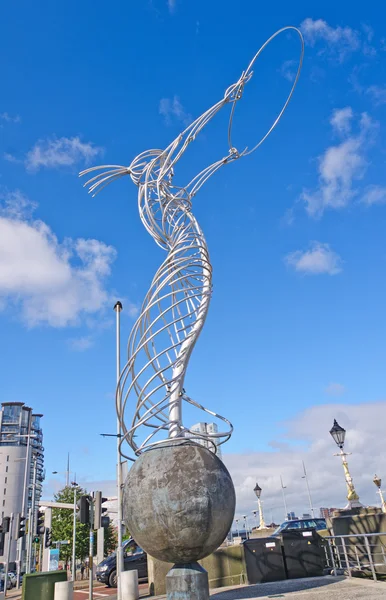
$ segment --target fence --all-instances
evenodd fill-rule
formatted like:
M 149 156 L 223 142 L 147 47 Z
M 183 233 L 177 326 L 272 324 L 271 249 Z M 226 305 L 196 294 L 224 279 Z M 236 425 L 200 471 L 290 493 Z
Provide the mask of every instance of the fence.
M 381 576 L 383 580 L 386 576 L 386 532 L 384 533 L 360 534 L 355 534 L 332 536 L 328 536 L 323 539 L 326 541 L 325 547 L 326 561 L 327 567 L 331 569 L 336 576 L 338 570 L 346 571 L 349 577 L 360 574 L 371 575 L 375 582 Z

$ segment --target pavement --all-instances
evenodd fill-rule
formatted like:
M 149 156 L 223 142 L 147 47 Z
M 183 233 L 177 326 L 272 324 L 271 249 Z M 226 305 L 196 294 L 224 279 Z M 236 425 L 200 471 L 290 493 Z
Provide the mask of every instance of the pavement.
M 380 600 L 386 598 L 386 582 L 377 582 L 356 578 L 326 576 L 322 577 L 309 578 L 253 585 L 245 585 L 214 589 L 210 592 L 211 600 L 258 600 L 279 599 L 283 598 L 287 600 Z M 99 600 L 105 598 L 112 600 L 116 600 L 116 589 L 109 588 L 104 586 L 99 586 L 94 588 L 93 600 Z M 88 600 L 88 589 L 75 590 L 74 600 Z M 148 597 L 148 590 L 146 584 L 140 584 L 140 598 Z M 13 600 L 17 600 L 21 597 L 16 590 L 6 595 Z M 167 596 L 152 597 L 152 600 L 161 600 Z M 4 594 L 0 594 L 1 599 Z
M 239 586 L 231 588 L 222 588 L 211 591 L 211 600 L 244 600 L 282 598 L 289 600 L 378 600 L 386 598 L 386 583 L 362 579 L 330 576 L 309 578 L 254 585 Z

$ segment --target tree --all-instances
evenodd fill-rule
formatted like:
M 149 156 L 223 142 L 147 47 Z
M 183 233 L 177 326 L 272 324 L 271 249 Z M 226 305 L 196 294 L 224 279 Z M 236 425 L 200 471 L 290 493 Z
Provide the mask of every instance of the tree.
M 111 522 L 108 528 L 105 529 L 104 544 L 104 552 L 105 556 L 107 556 L 116 550 L 117 546 L 117 529 Z
M 54 508 L 52 512 L 52 542 L 69 540 L 70 544 L 60 546 L 60 559 L 66 562 L 66 567 L 72 556 L 73 526 L 73 511 L 68 509 L 58 509 Z M 89 548 L 89 526 L 85 524 L 76 523 L 76 558 L 82 560 L 88 556 Z M 73 505 L 74 501 L 74 488 L 67 486 L 54 495 L 55 502 L 60 502 Z M 88 492 L 77 485 L 76 490 L 76 496 L 77 500 Z

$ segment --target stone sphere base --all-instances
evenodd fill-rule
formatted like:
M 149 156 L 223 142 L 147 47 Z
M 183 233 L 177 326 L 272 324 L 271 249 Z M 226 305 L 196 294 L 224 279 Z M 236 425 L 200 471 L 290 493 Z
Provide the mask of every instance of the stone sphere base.
M 235 491 L 230 475 L 222 461 L 205 447 L 191 441 L 175 442 L 171 440 L 159 446 L 146 451 L 136 460 L 128 475 L 124 486 L 123 501 L 123 514 L 126 525 L 134 539 L 148 554 L 162 561 L 176 563 L 191 563 L 209 555 L 222 543 L 231 527 L 233 521 L 235 508 Z

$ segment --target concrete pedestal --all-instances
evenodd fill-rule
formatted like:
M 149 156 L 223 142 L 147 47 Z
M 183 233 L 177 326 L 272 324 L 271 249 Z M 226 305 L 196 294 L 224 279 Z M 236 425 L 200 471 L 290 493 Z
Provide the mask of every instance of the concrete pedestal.
M 123 571 L 120 576 L 121 580 L 121 586 L 122 600 L 139 600 L 138 570 L 130 570 L 128 571 Z
M 175 564 L 166 576 L 166 584 L 167 600 L 209 600 L 209 590 L 208 573 L 203 567 L 196 562 L 185 564 Z
M 73 583 L 72 581 L 66 582 L 68 581 L 64 582 L 57 582 L 55 583 L 54 594 L 54 600 L 73 600 Z

